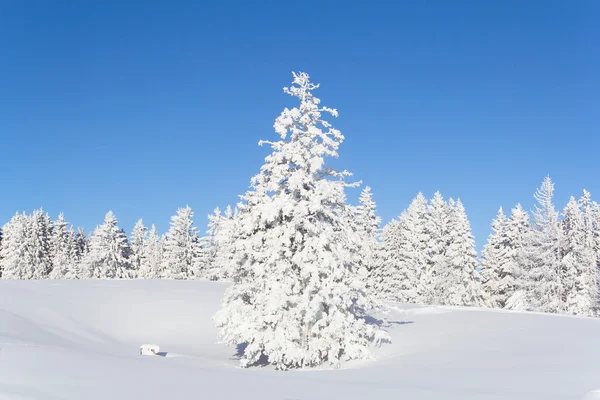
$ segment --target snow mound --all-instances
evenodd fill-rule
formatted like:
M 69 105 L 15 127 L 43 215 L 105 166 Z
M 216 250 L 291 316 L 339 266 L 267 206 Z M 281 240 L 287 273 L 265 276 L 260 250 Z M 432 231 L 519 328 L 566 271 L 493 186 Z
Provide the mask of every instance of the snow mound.
M 480 309 L 411 306 L 395 304 L 387 319 L 393 343 L 374 349 L 374 361 L 347 363 L 342 370 L 277 372 L 268 367 L 246 370 L 238 368 L 236 350 L 218 344 L 211 317 L 218 308 L 226 284 L 198 281 L 0 281 L 0 399 L 115 399 L 214 398 L 225 399 L 244 398 L 309 400 L 339 398 L 348 399 L 381 398 L 434 399 L 599 399 L 600 374 L 599 359 L 600 320 L 527 313 L 488 311 Z M 160 343 L 161 357 L 139 357 L 140 343 Z

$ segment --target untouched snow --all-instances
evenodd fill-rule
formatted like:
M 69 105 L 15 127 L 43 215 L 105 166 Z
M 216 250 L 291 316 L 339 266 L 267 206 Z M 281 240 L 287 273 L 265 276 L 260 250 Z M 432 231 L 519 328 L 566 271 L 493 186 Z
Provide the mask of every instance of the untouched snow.
M 181 399 L 194 398 L 221 399 L 254 398 L 263 400 L 364 399 L 370 398 L 391 399 L 600 399 L 600 345 L 600 320 L 595 319 L 448 307 L 400 306 L 388 316 L 393 343 L 375 350 L 376 360 L 346 364 L 344 369 L 278 372 L 269 368 L 239 369 L 234 350 L 218 344 L 211 317 L 218 307 L 225 285 L 221 283 L 194 281 L 1 281 L 0 286 L 0 399 Z M 138 355 L 143 343 L 156 343 L 167 357 Z

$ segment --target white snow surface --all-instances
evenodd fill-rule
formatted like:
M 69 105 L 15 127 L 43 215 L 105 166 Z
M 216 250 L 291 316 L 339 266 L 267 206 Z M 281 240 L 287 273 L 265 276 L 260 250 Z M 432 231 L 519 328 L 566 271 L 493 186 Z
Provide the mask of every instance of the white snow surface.
M 235 350 L 218 343 L 211 316 L 218 309 L 226 284 L 200 281 L 0 281 L 0 399 L 199 399 L 236 399 L 243 398 L 267 400 L 361 399 L 567 399 L 600 398 L 600 319 L 453 307 L 426 307 L 398 305 L 388 316 L 393 343 L 374 349 L 375 360 L 347 363 L 339 370 L 276 371 L 268 367 L 239 369 Z M 146 342 L 159 344 L 163 356 L 139 356 L 139 347 Z

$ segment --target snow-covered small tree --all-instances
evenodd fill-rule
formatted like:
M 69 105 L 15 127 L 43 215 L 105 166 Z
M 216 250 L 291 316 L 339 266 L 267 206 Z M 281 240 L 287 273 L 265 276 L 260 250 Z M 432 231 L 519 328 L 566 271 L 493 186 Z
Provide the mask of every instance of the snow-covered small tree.
M 531 310 L 531 306 L 529 301 L 532 288 L 532 280 L 530 272 L 532 267 L 532 236 L 533 234 L 529 214 L 519 203 L 512 211 L 506 226 L 506 236 L 509 247 L 509 261 L 504 267 L 503 272 L 503 276 L 499 284 L 502 291 L 507 294 L 507 298 L 504 308 L 515 310 Z
M 504 308 L 505 304 L 512 293 L 504 284 L 504 278 L 510 273 L 509 268 L 513 262 L 510 253 L 510 245 L 507 234 L 508 222 L 501 206 L 496 217 L 492 222 L 492 233 L 489 237 L 487 243 L 484 247 L 482 254 L 482 268 L 485 279 L 483 286 L 484 291 L 488 294 L 490 306 L 497 308 Z
M 359 200 L 360 205 L 356 207 L 355 218 L 356 224 L 360 239 L 360 248 L 358 252 L 361 263 L 370 271 L 375 267 L 378 260 L 377 257 L 379 253 L 380 244 L 378 238 L 381 222 L 381 218 L 376 213 L 376 204 L 372 197 L 371 188 L 367 186 L 361 193 Z
M 64 217 L 63 213 L 60 213 L 57 220 L 52 223 L 53 228 L 50 238 L 50 254 L 52 262 L 52 270 L 49 276 L 52 279 L 73 279 L 77 278 L 79 274 L 77 253 L 75 249 L 77 245 L 75 239 L 73 230 L 69 226 Z
M 477 254 L 469 221 L 463 203 L 459 200 L 455 203 L 450 201 L 450 215 L 448 225 L 448 243 L 445 255 L 444 269 L 439 269 L 436 279 L 439 304 L 467 306 L 485 306 L 488 302 L 486 294 L 482 289 L 481 284 L 476 278 Z
M 198 232 L 193 223 L 193 212 L 188 205 L 184 208 L 179 208 L 176 215 L 171 218 L 170 228 L 165 236 L 163 246 L 163 278 L 172 279 L 188 279 L 193 275 L 193 271 L 195 260 L 199 252 Z
M 29 217 L 24 213 L 17 213 L 10 221 L 3 226 L 3 232 L 4 236 L 0 248 L 0 268 L 2 279 L 31 279 L 32 277 L 27 248 L 27 227 L 29 223 Z
M 450 216 L 452 209 L 450 205 L 444 201 L 443 197 L 440 192 L 436 192 L 428 205 L 427 221 L 426 228 L 429 234 L 428 239 L 427 265 L 421 276 L 422 283 L 425 290 L 422 299 L 427 304 L 440 304 L 444 303 L 445 294 L 438 290 L 444 286 L 440 281 L 448 267 L 448 260 L 446 253 L 450 239 Z
M 132 272 L 138 275 L 145 261 L 146 253 L 145 255 L 146 245 L 146 241 L 148 233 L 148 229 L 144 224 L 142 219 L 139 219 L 135 225 L 130 238 L 130 245 L 131 249 L 130 258 L 130 263 Z
M 103 224 L 98 226 L 89 239 L 88 245 L 89 250 L 84 256 L 81 262 L 82 272 L 86 278 L 100 279 L 122 279 L 131 277 L 130 270 L 130 265 L 128 257 L 130 250 L 127 236 L 123 230 L 117 226 L 118 222 L 112 211 L 109 211 L 106 215 Z
M 233 285 L 227 289 L 222 308 L 214 317 L 222 341 L 232 345 L 246 344 L 241 359 L 242 366 L 250 366 L 265 358 L 278 369 L 315 366 L 326 362 L 336 366 L 343 360 L 367 358 L 371 342 L 387 337 L 379 328 L 365 322 L 366 311 L 377 303 L 366 292 L 365 282 L 368 271 L 353 261 L 357 238 L 349 220 L 344 190 L 346 185 L 343 178 L 350 174 L 325 167 L 325 157 L 337 157 L 337 150 L 344 137 L 322 117 L 323 112 L 337 116 L 337 111 L 319 105 L 320 101 L 311 92 L 319 86 L 310 83 L 307 73 L 294 74 L 293 86 L 283 91 L 299 99 L 300 106 L 283 111 L 273 126 L 281 139 L 275 142 L 260 142 L 270 144 L 273 150 L 266 158 L 259 174 L 252 179 L 250 189 L 242 198 L 233 236 Z
M 563 212 L 561 250 L 561 270 L 564 275 L 563 281 L 564 291 L 565 312 L 570 314 L 590 316 L 595 315 L 598 301 L 598 284 L 596 262 L 591 236 L 582 211 L 575 198 L 571 197 Z M 592 205 L 584 198 L 583 205 Z
M 80 261 L 83 257 L 88 251 L 89 250 L 87 240 L 87 236 L 84 231 L 81 227 L 77 227 L 77 231 L 75 234 L 75 238 L 76 246 L 75 251 L 77 255 Z
M 51 223 L 49 216 L 42 209 L 34 210 L 32 215 L 28 218 L 27 241 L 27 250 L 29 253 L 29 263 L 31 270 L 31 274 L 29 279 L 42 279 L 47 278 L 52 268 L 50 253 L 50 245 Z
M 163 252 L 161 239 L 156 228 L 153 224 L 148 233 L 147 238 L 144 242 L 144 248 L 143 252 L 144 256 L 141 260 L 140 268 L 138 274 L 138 278 L 143 279 L 160 279 L 163 275 L 162 264 L 162 256 Z
M 563 274 L 561 270 L 560 255 L 560 231 L 558 214 L 555 210 L 553 202 L 554 186 L 550 177 L 546 177 L 534 196 L 537 202 L 533 215 L 532 254 L 532 267 L 530 273 L 532 288 L 530 292 L 530 303 L 533 309 L 538 311 L 555 313 L 564 311 L 564 294 Z

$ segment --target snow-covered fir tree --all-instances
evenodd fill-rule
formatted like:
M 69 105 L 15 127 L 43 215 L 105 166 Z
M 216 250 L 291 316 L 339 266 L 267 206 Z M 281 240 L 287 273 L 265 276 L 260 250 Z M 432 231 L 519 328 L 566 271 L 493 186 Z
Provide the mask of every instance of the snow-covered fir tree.
M 450 214 L 448 222 L 448 243 L 445 255 L 444 269 L 438 269 L 436 280 L 437 285 L 436 290 L 440 304 L 467 306 L 485 306 L 488 302 L 487 297 L 481 286 L 480 281 L 476 278 L 477 254 L 473 237 L 465 209 L 462 203 L 459 199 L 455 204 L 452 200 L 449 206 Z
M 159 279 L 163 276 L 162 265 L 162 256 L 163 252 L 161 239 L 156 228 L 153 224 L 148 233 L 147 238 L 144 242 L 144 248 L 143 252 L 144 256 L 141 260 L 140 268 L 138 274 L 138 278 L 143 279 Z
M 83 257 L 88 251 L 87 236 L 82 228 L 78 227 L 76 234 L 75 232 L 75 238 L 76 246 L 75 251 L 80 261 Z
M 428 211 L 427 215 L 428 219 L 426 227 L 429 237 L 427 257 L 427 266 L 424 270 L 421 279 L 425 290 L 422 299 L 426 304 L 442 304 L 446 295 L 438 290 L 443 287 L 443 283 L 439 282 L 448 267 L 446 252 L 450 242 L 449 231 L 451 208 L 444 200 L 440 192 L 436 192 L 428 205 Z
M 321 117 L 324 112 L 337 116 L 337 111 L 319 105 L 320 101 L 311 92 L 319 86 L 310 83 L 307 73 L 294 74 L 294 84 L 283 91 L 299 99 L 301 105 L 283 111 L 273 125 L 281 140 L 266 143 L 274 149 L 259 172 L 251 181 L 251 189 L 243 196 L 235 231 L 231 232 L 235 239 L 233 262 L 233 285 L 227 289 L 222 308 L 214 317 L 221 339 L 231 345 L 246 344 L 241 359 L 241 366 L 253 365 L 263 358 L 279 369 L 314 366 L 324 363 L 338 366 L 341 361 L 369 357 L 369 347 L 373 342 L 388 337 L 383 331 L 365 321 L 366 312 L 377 303 L 366 292 L 366 270 L 353 262 L 356 238 L 349 220 L 344 190 L 346 185 L 343 178 L 350 173 L 336 171 L 325 166 L 325 157 L 337 157 L 338 147 L 343 140 L 342 134 Z
M 385 226 L 382 237 L 383 247 L 382 260 L 375 273 L 375 288 L 377 292 L 383 298 L 407 302 L 421 303 L 429 292 L 425 286 L 424 272 L 428 267 L 428 259 L 427 255 L 430 238 L 427 228 L 428 219 L 427 208 L 427 200 L 420 192 L 411 203 L 406 211 L 402 213 L 398 220 L 394 220 Z
M 27 249 L 29 253 L 29 263 L 31 270 L 31 277 L 28 279 L 42 279 L 47 278 L 52 268 L 50 253 L 50 247 L 51 223 L 50 217 L 42 209 L 34 210 L 32 215 L 28 218 L 29 221 L 27 233 Z
M 170 227 L 164 238 L 163 247 L 162 268 L 163 278 L 172 279 L 187 279 L 193 276 L 195 259 L 199 253 L 198 233 L 193 222 L 193 212 L 188 205 L 184 208 L 179 208 L 176 215 L 171 218 Z
M 2 279 L 32 279 L 32 273 L 27 248 L 27 233 L 29 221 L 29 217 L 24 213 L 18 213 L 9 220 L 3 227 L 3 240 L 0 246 L 0 268 Z
M 205 277 L 210 280 L 219 280 L 222 276 L 221 268 L 217 262 L 217 257 L 219 250 L 219 238 L 225 222 L 225 217 L 221 212 L 220 208 L 216 207 L 212 215 L 207 216 L 209 220 L 207 233 L 208 237 L 206 243 L 206 252 L 208 259 L 208 264 L 205 273 Z
M 531 243 L 533 234 L 529 214 L 519 203 L 511 212 L 511 215 L 506 225 L 506 239 L 509 245 L 509 262 L 504 266 L 503 275 L 499 283 L 499 289 L 506 294 L 506 301 L 504 308 L 515 310 L 530 310 L 531 308 L 529 301 L 532 284 L 530 271 L 532 264 L 532 247 Z
M 508 222 L 503 210 L 501 206 L 496 217 L 492 222 L 492 232 L 482 252 L 482 267 L 484 278 L 483 288 L 489 296 L 490 307 L 503 308 L 511 294 L 510 290 L 506 287 L 504 280 L 507 275 L 511 273 L 512 261 L 510 253 L 510 243 L 507 236 Z
M 358 234 L 360 238 L 358 256 L 358 260 L 370 272 L 375 268 L 379 261 L 378 259 L 380 252 L 380 243 L 378 240 L 379 231 L 381 222 L 381 218 L 376 213 L 376 204 L 372 197 L 371 188 L 367 186 L 361 193 L 359 200 L 360 205 L 355 209 L 354 218 Z
M 55 279 L 74 279 L 78 277 L 79 273 L 77 252 L 76 249 L 77 245 L 73 230 L 65 220 L 63 213 L 60 213 L 57 220 L 52 223 L 52 230 L 50 240 L 50 255 L 52 262 L 52 270 L 48 278 Z
M 118 222 L 112 211 L 109 211 L 106 215 L 103 224 L 98 226 L 90 237 L 88 244 L 89 250 L 84 256 L 81 262 L 82 275 L 87 278 L 100 279 L 123 279 L 131 277 L 130 271 L 129 255 L 130 249 L 127 236 L 123 230 L 117 226 Z
M 554 185 L 549 177 L 546 177 L 534 196 L 537 202 L 533 215 L 532 254 L 532 265 L 530 272 L 532 289 L 530 293 L 530 305 L 535 310 L 545 312 L 558 313 L 564 311 L 564 286 L 560 260 L 560 234 L 559 219 L 553 203 Z
M 595 315 L 598 301 L 598 285 L 596 259 L 594 252 L 591 226 L 587 226 L 586 218 L 575 198 L 571 197 L 563 212 L 561 250 L 561 270 L 564 275 L 563 282 L 563 288 L 565 307 L 564 311 L 569 314 L 591 316 Z M 590 202 L 584 196 L 582 204 L 585 208 L 591 208 Z
M 142 219 L 139 219 L 136 223 L 131 234 L 130 241 L 130 245 L 131 249 L 130 258 L 131 271 L 137 275 L 142 268 L 142 266 L 145 262 L 146 238 L 147 240 L 148 230 L 144 224 Z

